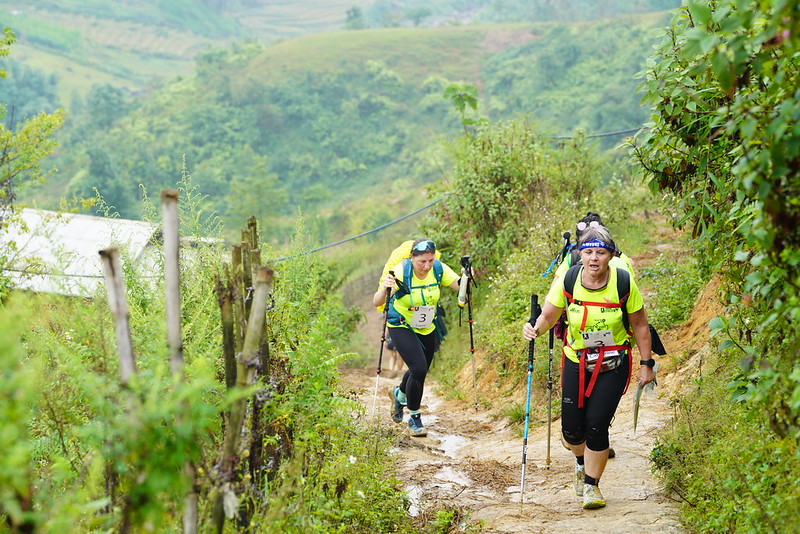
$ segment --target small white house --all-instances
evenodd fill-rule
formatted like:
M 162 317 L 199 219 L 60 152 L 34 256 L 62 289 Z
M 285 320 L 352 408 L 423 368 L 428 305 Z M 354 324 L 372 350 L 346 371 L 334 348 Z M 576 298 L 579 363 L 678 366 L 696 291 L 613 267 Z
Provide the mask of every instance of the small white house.
M 0 253 L 8 258 L 4 273 L 12 280 L 12 286 L 17 289 L 84 297 L 93 296 L 104 280 L 99 251 L 112 247 L 120 249 L 125 257 L 137 267 L 136 272 L 156 276 L 155 262 L 157 257 L 154 246 L 160 241 L 160 229 L 155 225 L 141 221 L 48 211 L 25 208 L 18 215 L 7 219 L 8 226 L 0 235 Z

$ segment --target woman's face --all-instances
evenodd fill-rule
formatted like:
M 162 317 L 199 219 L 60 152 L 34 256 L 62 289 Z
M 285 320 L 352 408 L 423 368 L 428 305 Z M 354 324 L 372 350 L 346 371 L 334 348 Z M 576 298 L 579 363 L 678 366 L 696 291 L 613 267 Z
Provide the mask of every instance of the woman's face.
M 419 279 L 425 278 L 432 267 L 435 259 L 435 254 L 432 252 L 427 252 L 411 257 L 412 265 L 415 273 Z
M 580 250 L 580 256 L 585 269 L 590 272 L 593 276 L 601 276 L 608 270 L 608 266 L 612 256 L 610 251 L 604 248 L 596 247 L 598 248 L 588 248 Z

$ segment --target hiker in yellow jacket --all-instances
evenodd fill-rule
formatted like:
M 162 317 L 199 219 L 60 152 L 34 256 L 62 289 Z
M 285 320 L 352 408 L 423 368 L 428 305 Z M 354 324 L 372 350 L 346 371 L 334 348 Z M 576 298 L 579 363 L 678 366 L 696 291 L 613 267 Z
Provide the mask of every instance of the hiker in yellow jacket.
M 436 245 L 431 239 L 422 238 L 414 241 L 411 248 L 410 258 L 405 259 L 393 268 L 394 276 L 390 273 L 385 274 L 373 298 L 373 305 L 378 306 L 385 301 L 387 289 L 392 294 L 387 311 L 387 325 L 391 330 L 391 338 L 397 350 L 408 368 L 400 384 L 389 391 L 392 401 L 392 419 L 400 424 L 403 420 L 404 406 L 408 407 L 410 415 L 408 425 L 413 436 L 423 437 L 428 433 L 421 420 L 420 407 L 425 379 L 438 343 L 435 321 L 437 304 L 440 298 L 440 286 L 448 287 L 457 291 L 459 286 L 459 276 L 448 266 L 436 258 Z
M 641 295 L 632 276 L 623 268 L 609 266 L 616 247 L 606 228 L 599 226 L 586 230 L 577 243 L 582 264 L 573 266 L 564 276 L 560 291 L 550 291 L 542 311 L 534 325 L 527 323 L 523 326 L 523 337 L 530 341 L 552 328 L 566 307 L 568 318 L 568 328 L 564 348 L 565 358 L 562 373 L 562 434 L 576 458 L 575 479 L 575 493 L 583 498 L 583 509 L 601 508 L 607 504 L 598 487 L 608 458 L 610 424 L 620 400 L 627 388 L 632 370 L 632 340 L 636 341 L 640 354 L 637 376 L 640 383 L 646 384 L 654 380 L 650 333 Z M 620 295 L 619 278 L 627 280 L 628 295 Z

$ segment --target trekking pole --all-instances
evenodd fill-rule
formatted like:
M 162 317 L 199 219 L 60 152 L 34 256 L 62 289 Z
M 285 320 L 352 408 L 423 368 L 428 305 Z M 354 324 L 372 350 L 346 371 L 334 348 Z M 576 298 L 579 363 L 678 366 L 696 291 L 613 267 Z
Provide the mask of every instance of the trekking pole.
M 379 355 L 377 364 L 375 388 L 372 411 L 372 415 L 374 418 L 376 411 L 376 407 L 381 369 L 382 361 L 382 356 L 386 339 L 386 331 L 388 318 L 388 314 L 391 297 L 391 288 L 386 288 L 386 295 L 384 309 L 384 314 L 382 331 L 380 343 Z M 394 276 L 394 271 L 389 271 L 390 275 Z
M 570 236 L 570 232 L 565 232 L 562 236 L 565 240 L 563 248 L 557 253 L 551 263 L 545 271 L 545 272 L 540 275 L 545 278 L 557 264 L 558 265 L 564 260 L 571 249 Z
M 471 291 L 472 281 L 470 256 L 466 255 L 461 258 L 461 264 L 463 268 L 463 272 L 459 288 L 459 296 L 458 301 L 459 307 L 463 309 L 465 303 L 468 310 L 468 319 L 470 338 L 470 348 L 472 372 L 474 400 L 474 409 L 478 410 L 477 384 L 476 377 L 476 366 L 474 358 L 475 347 L 474 346 L 473 321 L 471 302 Z
M 520 509 L 524 503 L 525 491 L 525 478 L 528 432 L 530 413 L 530 405 L 531 387 L 534 359 L 534 350 L 535 340 L 529 341 L 528 356 L 527 389 L 524 428 L 521 480 L 520 488 L 521 494 Z M 538 305 L 538 296 L 535 294 L 531 294 L 531 306 L 529 323 L 533 326 L 541 311 Z
M 552 328 L 549 331 L 549 350 L 548 373 L 547 389 L 548 391 L 548 416 L 547 439 L 546 469 L 550 469 L 551 457 L 550 459 L 551 443 L 551 432 L 552 410 L 552 371 L 553 359 L 554 337 L 554 332 Z
M 560 261 L 564 260 L 571 249 L 571 245 L 570 240 L 571 235 L 569 231 L 563 233 L 564 242 L 564 246 L 560 253 L 560 257 L 561 257 Z

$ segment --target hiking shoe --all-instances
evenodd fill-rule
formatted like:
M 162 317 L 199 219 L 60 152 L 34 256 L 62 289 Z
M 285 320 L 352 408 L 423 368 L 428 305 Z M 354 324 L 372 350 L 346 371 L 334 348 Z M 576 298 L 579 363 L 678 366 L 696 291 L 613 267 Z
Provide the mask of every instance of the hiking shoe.
M 412 436 L 419 437 L 423 437 L 427 435 L 427 430 L 422 423 L 420 414 L 411 414 L 408 421 L 408 425 Z
M 396 386 L 389 389 L 389 395 L 393 402 L 392 411 L 392 419 L 397 423 L 402 423 L 404 415 L 404 405 L 398 399 L 397 401 L 396 392 L 400 387 Z
M 606 506 L 606 502 L 599 489 L 599 486 L 591 484 L 584 484 L 583 493 L 583 502 L 582 509 L 594 509 L 601 508 Z
M 580 465 L 576 464 L 575 471 L 575 479 L 574 483 L 575 491 L 577 496 L 582 496 L 584 491 L 585 471 L 585 465 Z

